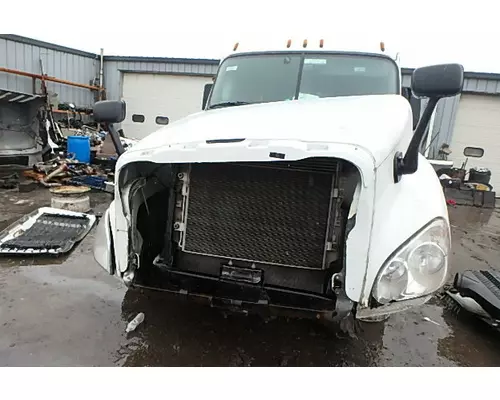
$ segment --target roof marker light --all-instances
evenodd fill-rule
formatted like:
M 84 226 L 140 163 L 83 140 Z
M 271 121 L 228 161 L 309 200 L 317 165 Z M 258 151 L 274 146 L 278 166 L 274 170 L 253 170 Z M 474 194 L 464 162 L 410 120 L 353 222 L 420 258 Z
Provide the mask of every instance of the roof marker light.
M 324 40 L 322 39 L 320 39 L 320 42 L 319 47 L 322 48 L 323 48 L 324 44 Z
M 303 43 L 303 47 L 306 48 L 307 46 L 307 39 L 304 39 Z
M 239 45 L 239 42 L 236 42 L 234 46 L 233 51 L 236 51 Z
M 385 44 L 382 40 L 380 43 L 380 50 L 383 52 L 385 52 Z
M 287 48 L 290 48 L 291 46 L 291 40 L 290 38 L 287 42 Z

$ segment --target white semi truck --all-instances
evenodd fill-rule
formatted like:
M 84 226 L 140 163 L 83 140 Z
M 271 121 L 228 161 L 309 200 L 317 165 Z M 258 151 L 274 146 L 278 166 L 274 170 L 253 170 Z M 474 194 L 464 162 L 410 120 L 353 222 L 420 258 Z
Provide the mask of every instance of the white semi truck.
M 412 81 L 413 95 L 430 99 L 414 131 L 411 104 L 402 96 L 401 73 L 397 63 L 383 51 L 365 52 L 326 49 L 322 42 L 315 44 L 303 41 L 296 49 L 289 41 L 278 50 L 246 51 L 238 49 L 221 61 L 216 78 L 205 90 L 202 111 L 153 132 L 117 159 L 115 197 L 99 225 L 94 249 L 96 261 L 130 286 L 157 289 L 205 298 L 213 304 L 248 309 L 258 307 L 298 310 L 316 318 L 339 321 L 349 318 L 374 319 L 422 304 L 444 285 L 449 271 L 450 231 L 446 202 L 435 171 L 418 149 L 438 99 L 459 94 L 463 85 L 463 67 L 457 64 L 435 65 L 414 70 Z M 124 119 L 126 108 L 124 102 L 106 101 L 95 104 L 94 115 L 99 122 L 118 123 Z

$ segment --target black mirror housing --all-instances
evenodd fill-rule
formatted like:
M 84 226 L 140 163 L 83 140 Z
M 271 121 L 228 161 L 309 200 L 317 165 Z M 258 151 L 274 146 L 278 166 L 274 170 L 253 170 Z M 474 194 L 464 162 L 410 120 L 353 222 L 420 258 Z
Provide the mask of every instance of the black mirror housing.
M 411 87 L 413 94 L 417 97 L 421 97 L 438 98 L 455 96 L 462 91 L 464 82 L 464 69 L 462 65 L 458 64 L 441 64 L 418 68 L 412 73 Z
M 125 119 L 126 115 L 126 105 L 125 101 L 104 100 L 102 101 L 96 102 L 93 108 L 93 117 L 96 122 L 101 123 L 120 123 Z
M 411 140 L 405 155 L 403 156 L 402 152 L 397 152 L 394 156 L 394 182 L 396 183 L 400 181 L 402 175 L 416 173 L 418 166 L 419 148 L 427 128 L 432 115 L 440 99 L 446 97 L 451 97 L 457 95 L 462 91 L 464 83 L 464 69 L 462 65 L 458 64 L 442 64 L 418 68 L 413 73 L 411 83 L 411 89 L 415 98 L 428 97 L 429 100 L 414 130 L 413 136 Z
M 213 83 L 209 83 L 205 85 L 204 90 L 202 104 L 202 109 L 204 110 L 208 101 L 209 96 L 213 86 Z

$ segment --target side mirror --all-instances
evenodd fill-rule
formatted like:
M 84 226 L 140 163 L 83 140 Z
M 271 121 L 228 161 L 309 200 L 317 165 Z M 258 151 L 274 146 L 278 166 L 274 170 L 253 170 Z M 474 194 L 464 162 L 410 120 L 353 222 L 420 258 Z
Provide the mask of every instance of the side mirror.
M 465 147 L 463 152 L 464 156 L 469 157 L 474 157 L 479 158 L 483 157 L 484 153 L 484 149 L 483 148 L 473 147 Z
M 206 105 L 208 101 L 209 96 L 213 86 L 213 83 L 209 83 L 205 85 L 204 90 L 202 104 L 202 109 L 204 110 Z
M 403 156 L 402 152 L 397 152 L 394 156 L 394 183 L 400 182 L 402 175 L 415 173 L 418 168 L 419 148 L 430 121 L 432 115 L 438 103 L 441 98 L 454 96 L 462 92 L 464 81 L 464 69 L 462 65 L 458 64 L 442 64 L 418 68 L 413 73 L 411 81 L 411 90 L 416 98 L 424 97 L 428 97 L 429 100 L 414 130 L 413 136 L 411 140 L 405 155 Z
M 409 102 L 410 100 L 412 95 L 411 94 L 411 89 L 408 87 L 402 87 L 402 90 L 401 95 L 407 99 Z
M 120 135 L 112 124 L 122 122 L 126 116 L 126 103 L 123 101 L 104 100 L 95 103 L 93 110 L 93 117 L 95 122 L 102 123 L 107 123 L 109 132 L 118 156 L 124 153 L 125 150 L 120 138 Z
M 115 123 L 120 123 L 125 119 L 126 115 L 126 103 L 122 101 L 105 100 L 103 101 L 96 102 L 93 108 L 93 117 L 96 122 L 101 123 L 101 122 L 110 124 Z
M 421 100 L 418 98 L 412 95 L 412 93 L 411 89 L 407 87 L 403 87 L 402 90 L 402 96 L 406 98 L 410 104 L 412 112 L 413 118 L 413 127 L 411 128 L 415 129 L 419 120 L 420 116 L 421 106 Z
M 461 92 L 464 84 L 464 70 L 462 65 L 458 64 L 443 64 L 439 65 L 434 65 L 416 69 L 413 73 L 411 83 L 411 88 L 414 95 L 418 97 L 440 97 L 438 98 L 455 96 Z

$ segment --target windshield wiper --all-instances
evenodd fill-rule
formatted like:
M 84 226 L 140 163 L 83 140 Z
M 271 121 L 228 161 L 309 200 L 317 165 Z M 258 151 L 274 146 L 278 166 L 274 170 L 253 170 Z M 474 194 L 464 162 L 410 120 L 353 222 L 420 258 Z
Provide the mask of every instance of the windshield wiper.
M 211 109 L 228 107 L 244 105 L 250 104 L 250 103 L 242 101 L 229 101 L 227 102 L 223 102 L 214 104 L 209 106 L 208 108 Z

